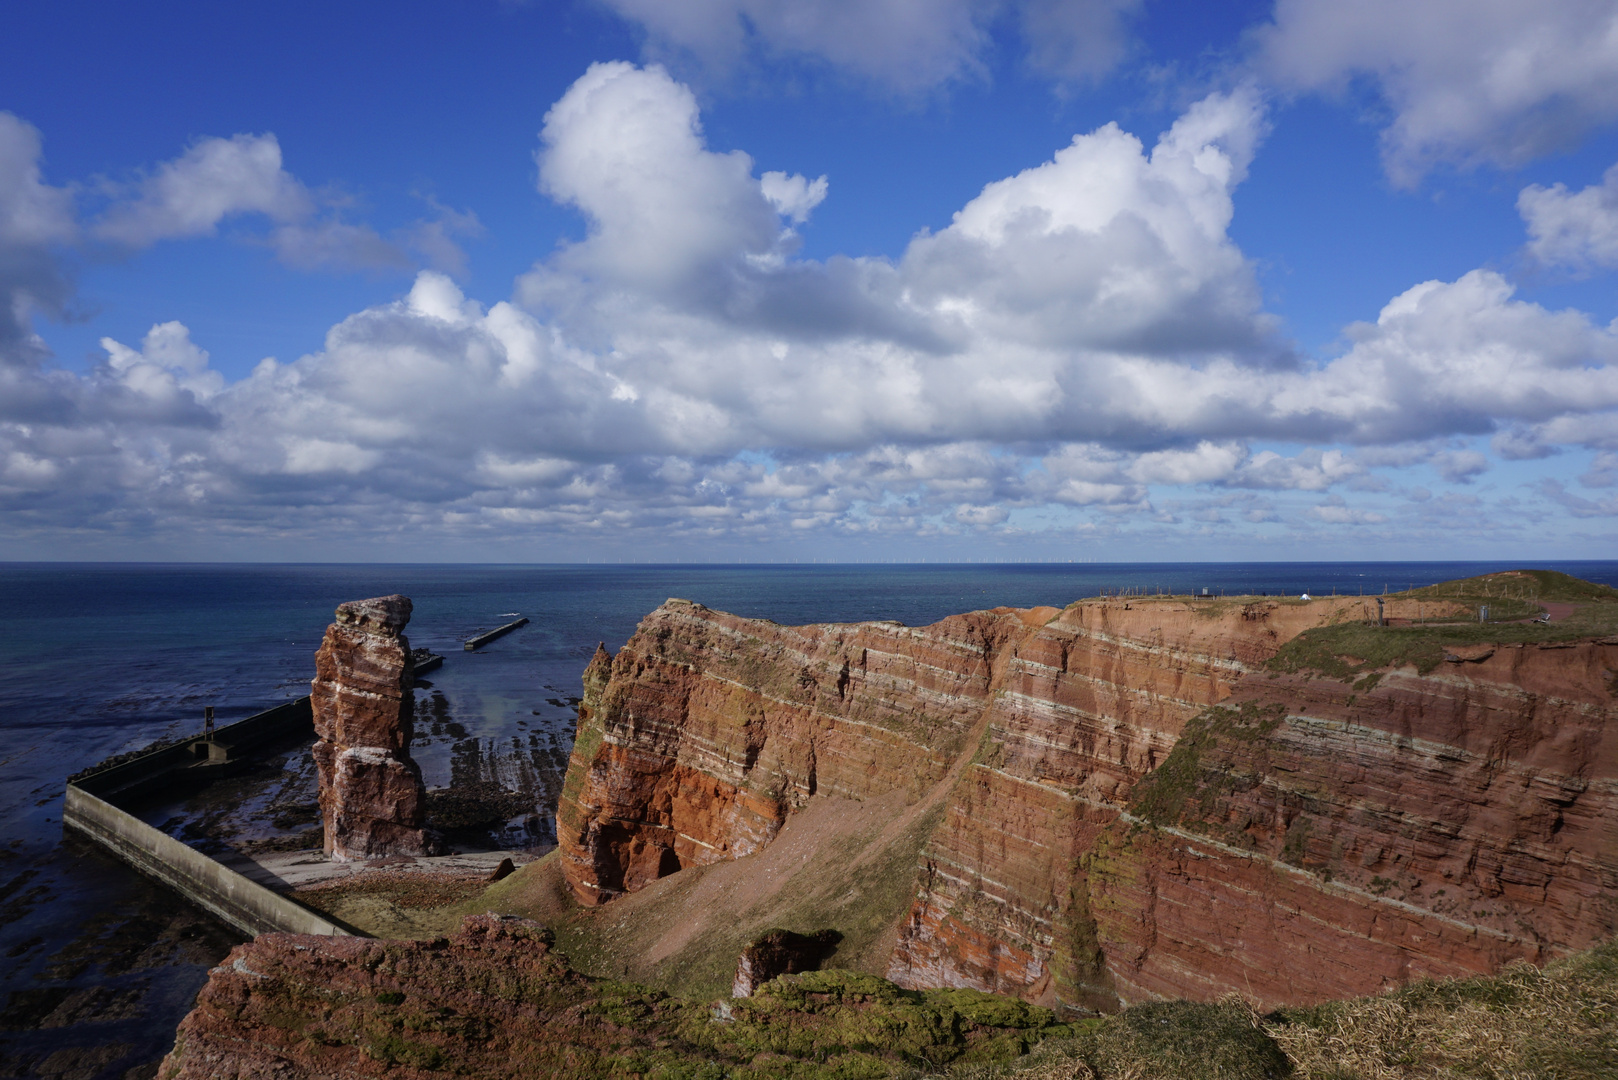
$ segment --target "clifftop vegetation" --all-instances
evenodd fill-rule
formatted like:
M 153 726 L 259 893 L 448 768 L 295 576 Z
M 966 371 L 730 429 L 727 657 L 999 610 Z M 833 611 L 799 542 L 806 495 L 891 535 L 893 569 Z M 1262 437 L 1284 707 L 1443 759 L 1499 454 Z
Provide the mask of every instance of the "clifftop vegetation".
M 1347 681 L 1367 673 L 1409 664 L 1426 674 L 1443 661 L 1447 646 L 1547 643 L 1618 634 L 1618 590 L 1548 570 L 1516 570 L 1448 582 L 1384 596 L 1384 601 L 1412 619 L 1393 618 L 1393 625 L 1377 626 L 1374 622 L 1348 621 L 1307 630 L 1285 644 L 1267 666 L 1276 672 L 1313 672 Z M 1550 612 L 1546 605 L 1558 606 L 1555 621 L 1534 621 Z M 1432 617 L 1422 618 L 1423 603 L 1433 603 Z M 1487 608 L 1488 622 L 1479 622 L 1481 609 Z M 1454 615 L 1457 606 L 1466 614 Z

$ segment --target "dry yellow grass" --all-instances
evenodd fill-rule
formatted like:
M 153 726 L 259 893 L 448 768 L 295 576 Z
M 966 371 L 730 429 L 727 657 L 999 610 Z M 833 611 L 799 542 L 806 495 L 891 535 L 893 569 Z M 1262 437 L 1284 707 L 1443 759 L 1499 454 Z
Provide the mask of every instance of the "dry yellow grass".
M 1618 1080 L 1618 940 L 1610 942 L 1539 969 L 1524 963 L 1513 964 L 1495 977 L 1420 982 L 1382 996 L 1346 1000 L 1262 1015 L 1237 997 L 1210 1004 L 1167 1002 L 1144 1005 L 1086 1024 L 1077 1037 L 1047 1041 L 1019 1061 L 955 1067 L 950 1080 L 1270 1080 Z
M 1419 983 L 1384 996 L 1335 1002 L 1289 1014 L 1284 1022 L 1267 1023 L 1265 1027 L 1293 1063 L 1297 1080 L 1447 1080 L 1461 1077 L 1497 1080 L 1601 1080 L 1618 1077 L 1618 943 L 1611 942 L 1539 969 L 1524 963 L 1513 964 L 1496 977 Z

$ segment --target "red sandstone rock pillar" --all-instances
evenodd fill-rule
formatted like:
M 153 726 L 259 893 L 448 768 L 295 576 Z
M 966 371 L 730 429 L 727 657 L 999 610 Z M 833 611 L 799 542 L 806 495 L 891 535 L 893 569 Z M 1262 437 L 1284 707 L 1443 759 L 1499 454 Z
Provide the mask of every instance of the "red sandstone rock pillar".
M 411 615 L 412 603 L 406 596 L 394 595 L 340 604 L 316 655 L 317 670 L 310 696 L 318 741 L 312 751 L 319 773 L 319 798 L 324 824 L 324 850 L 329 858 L 347 860 L 389 855 L 427 855 L 432 845 L 424 829 L 424 788 L 419 769 L 408 753 L 413 731 L 413 676 L 409 644 L 402 632 Z

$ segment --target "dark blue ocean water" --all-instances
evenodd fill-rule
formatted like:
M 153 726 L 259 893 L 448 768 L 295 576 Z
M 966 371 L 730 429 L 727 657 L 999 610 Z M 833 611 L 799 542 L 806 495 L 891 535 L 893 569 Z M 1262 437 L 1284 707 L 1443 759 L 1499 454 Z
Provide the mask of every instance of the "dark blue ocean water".
M 198 987 L 232 938 L 205 919 L 174 923 L 179 902 L 82 844 L 61 841 L 61 794 L 67 773 L 155 739 L 199 729 L 205 704 L 226 722 L 307 692 L 316 647 L 337 603 L 346 600 L 402 591 L 416 603 L 408 637 L 449 657 L 429 678 L 446 714 L 470 737 L 496 743 L 536 732 L 568 744 L 573 730 L 569 699 L 598 640 L 618 649 L 643 615 L 672 595 L 785 624 L 889 618 L 920 626 L 959 611 L 998 606 L 1059 605 L 1117 588 L 1287 593 L 1382 592 L 1515 567 L 1517 563 L 1321 563 L 1317 564 L 997 564 L 949 565 L 581 566 L 0 564 L 0 922 L 0 1076 L 25 1075 L 47 1052 L 85 1053 L 85 1075 L 112 1077 L 163 1054 Z M 510 611 L 527 615 L 532 624 L 474 654 L 460 650 L 463 638 L 508 621 Z M 1538 564 L 1618 587 L 1618 561 Z M 451 765 L 446 744 L 418 752 L 429 787 L 448 783 Z

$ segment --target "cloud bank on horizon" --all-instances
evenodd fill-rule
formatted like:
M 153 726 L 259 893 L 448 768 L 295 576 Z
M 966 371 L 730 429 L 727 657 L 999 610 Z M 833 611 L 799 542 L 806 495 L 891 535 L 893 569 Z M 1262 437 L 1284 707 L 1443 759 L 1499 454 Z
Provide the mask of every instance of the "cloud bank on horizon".
M 776 0 L 604 1 L 643 33 L 644 58 L 591 61 L 544 115 L 534 156 L 536 193 L 579 214 L 585 227 L 519 276 L 505 299 L 468 297 L 462 285 L 476 215 L 445 209 L 386 234 L 353 218 L 349 201 L 288 172 L 275 134 L 206 136 L 129 180 L 53 184 L 43 171 L 44 136 L 23 117 L 0 112 L 0 552 L 357 555 L 381 542 L 414 556 L 466 557 L 476 544 L 537 559 L 606 555 L 756 558 L 793 554 L 1073 557 L 1407 554 L 1465 536 L 1471 552 L 1541 543 L 1555 521 L 1566 556 L 1610 552 L 1618 501 L 1618 322 L 1531 301 L 1500 263 L 1409 285 L 1349 327 L 1331 356 L 1301 350 L 1266 297 L 1258 265 L 1231 236 L 1244 181 L 1296 95 L 1335 96 L 1369 84 L 1382 104 L 1381 168 L 1396 190 L 1418 190 L 1434 169 L 1509 170 L 1569 146 L 1618 120 L 1618 14 L 1607 4 L 1280 2 L 1242 38 L 1228 65 L 1155 136 L 1113 121 L 1082 131 L 1034 165 L 986 184 L 936 230 L 921 226 L 897 255 L 803 255 L 803 232 L 839 193 L 836 174 L 797 175 L 712 143 L 699 96 L 732 94 L 786 56 L 904 101 L 984 78 L 992 50 L 1017 41 L 1024 69 L 1067 96 L 1128 69 L 1138 0 L 892 0 L 789 5 Z M 100 340 L 105 358 L 84 372 L 60 366 L 46 339 L 50 321 L 74 316 L 74 257 L 207 240 L 234 223 L 291 268 L 414 272 L 406 292 L 341 319 L 314 353 L 227 378 L 184 324 L 157 315 L 141 341 Z M 1523 184 L 1516 199 L 1523 271 L 1586 278 L 1618 269 L 1618 164 L 1595 185 Z

